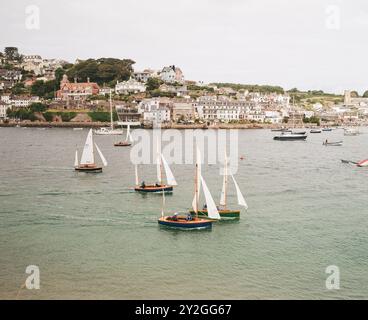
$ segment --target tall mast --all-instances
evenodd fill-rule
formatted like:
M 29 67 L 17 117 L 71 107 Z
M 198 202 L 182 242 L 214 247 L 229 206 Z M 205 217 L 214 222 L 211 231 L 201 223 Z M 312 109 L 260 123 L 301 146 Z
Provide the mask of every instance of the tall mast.
M 225 151 L 225 168 L 224 175 L 225 173 L 224 179 L 225 187 L 224 194 L 225 192 L 224 197 L 225 203 L 224 207 L 225 205 L 225 211 L 227 207 L 227 160 L 226 149 Z
M 111 130 L 113 130 L 113 119 L 112 104 L 112 90 L 110 89 L 109 101 L 110 105 L 110 118 L 111 126 Z
M 198 218 L 198 204 L 199 200 L 198 189 L 198 161 L 196 161 L 195 172 L 195 208 L 196 218 Z M 197 152 L 198 154 L 198 150 L 197 148 Z M 197 156 L 198 158 L 198 155 Z

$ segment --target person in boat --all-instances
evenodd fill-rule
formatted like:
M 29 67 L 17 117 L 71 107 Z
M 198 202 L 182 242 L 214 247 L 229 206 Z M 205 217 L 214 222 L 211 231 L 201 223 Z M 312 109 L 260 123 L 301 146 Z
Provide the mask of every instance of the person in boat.
M 144 181 L 143 180 L 140 187 L 142 188 L 145 188 L 146 186 Z
M 207 208 L 207 204 L 204 204 L 203 206 L 203 210 L 206 210 Z
M 191 214 L 189 212 L 186 217 L 186 221 L 192 221 L 192 219 L 193 219 Z
M 175 215 L 171 216 L 170 220 L 175 221 L 179 220 L 178 219 L 178 213 L 177 212 L 175 213 L 173 214 Z
M 160 184 L 156 182 L 155 185 L 156 187 L 160 187 L 161 185 Z

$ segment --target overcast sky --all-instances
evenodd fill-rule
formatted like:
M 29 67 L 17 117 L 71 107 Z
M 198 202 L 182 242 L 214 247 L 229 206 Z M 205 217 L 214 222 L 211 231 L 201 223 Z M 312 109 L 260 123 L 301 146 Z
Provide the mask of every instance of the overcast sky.
M 340 93 L 345 89 L 355 89 L 361 92 L 368 89 L 368 0 L 179 0 L 65 0 L 61 1 L 31 0 L 2 1 L 0 3 L 0 49 L 6 46 L 17 46 L 22 54 L 39 54 L 45 58 L 62 58 L 72 62 L 76 59 L 105 57 L 130 58 L 136 61 L 135 70 L 147 68 L 159 69 L 166 65 L 175 64 L 181 68 L 187 79 L 208 82 L 226 82 L 281 85 L 285 88 L 316 89 Z M 26 29 L 26 7 L 30 5 L 36 5 L 40 11 L 40 29 Z

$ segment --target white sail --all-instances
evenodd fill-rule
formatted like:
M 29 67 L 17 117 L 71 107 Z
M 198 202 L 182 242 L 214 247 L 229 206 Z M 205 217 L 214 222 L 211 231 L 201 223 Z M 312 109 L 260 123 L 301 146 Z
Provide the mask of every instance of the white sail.
M 204 195 L 205 195 L 206 203 L 207 207 L 208 217 L 212 219 L 217 219 L 217 220 L 221 219 L 215 203 L 203 177 L 201 175 L 201 179 Z
M 75 159 L 74 166 L 77 167 L 78 167 L 79 163 L 78 158 L 78 152 L 76 149 L 75 155 Z
M 195 191 L 194 197 L 192 203 L 192 207 L 195 212 L 197 212 L 199 204 L 198 201 L 199 201 L 200 191 L 201 183 L 200 185 L 201 167 L 201 155 L 198 147 L 197 146 L 196 153 L 196 180 L 195 182 L 197 186 L 196 190 L 198 191 L 196 193 Z
M 161 156 L 162 161 L 165 171 L 167 183 L 168 185 L 175 186 L 177 185 L 177 183 L 173 174 L 166 160 L 163 155 L 162 153 Z
M 106 167 L 107 166 L 107 162 L 101 151 L 97 145 L 95 142 L 95 144 L 96 148 L 100 157 L 102 161 L 104 166 Z
M 136 164 L 135 167 L 135 183 L 137 187 L 139 184 L 138 172 L 138 168 Z
M 93 133 L 91 128 L 88 134 L 84 147 L 80 163 L 83 165 L 93 164 L 95 163 L 94 158 L 93 138 Z
M 222 193 L 221 191 L 220 205 L 224 206 L 226 205 L 227 187 L 227 157 L 225 152 L 224 166 L 223 179 Z
M 233 175 L 231 173 L 231 176 L 232 178 L 237 192 L 238 204 L 245 207 L 247 210 L 248 206 L 244 198 L 236 181 Z
M 128 124 L 127 128 L 126 139 L 126 141 L 133 142 L 133 139 L 130 132 L 130 127 Z
M 161 183 L 162 185 L 162 179 L 161 162 L 161 158 L 159 148 L 159 141 L 157 137 L 156 146 L 156 157 L 157 175 L 157 179 L 160 185 Z

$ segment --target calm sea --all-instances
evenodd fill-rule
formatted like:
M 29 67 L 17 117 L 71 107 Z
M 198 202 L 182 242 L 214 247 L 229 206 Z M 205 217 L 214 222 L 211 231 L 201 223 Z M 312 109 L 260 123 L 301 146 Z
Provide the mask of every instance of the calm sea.
M 368 168 L 361 168 L 341 163 L 340 159 L 359 160 L 368 158 L 368 129 L 362 129 L 363 134 L 353 137 L 344 137 L 342 130 L 309 135 L 306 142 L 283 142 L 271 140 L 274 134 L 268 130 L 239 130 L 239 153 L 246 157 L 240 162 L 236 177 L 249 205 L 248 211 L 243 210 L 240 222 L 215 224 L 211 231 L 182 232 L 159 228 L 157 222 L 161 207 L 161 197 L 157 195 L 141 195 L 131 191 L 134 181 L 134 170 L 129 159 L 130 148 L 113 148 L 113 142 L 118 138 L 111 136 L 97 136 L 95 139 L 110 165 L 101 174 L 89 175 L 73 172 L 74 154 L 76 146 L 81 150 L 88 130 L 0 128 L 0 299 L 15 299 L 18 293 L 19 299 L 154 299 L 208 299 L 278 299 L 282 298 L 303 299 L 352 299 L 368 297 Z M 179 184 L 172 196 L 166 196 L 166 211 L 184 211 L 190 206 L 193 194 L 193 165 L 173 165 L 172 169 Z M 221 183 L 217 165 L 208 165 L 203 167 L 203 173 L 215 199 L 219 199 Z M 41 288 L 37 290 L 20 289 L 27 276 L 25 270 L 28 265 L 37 265 L 40 269 Z M 325 268 L 331 265 L 339 266 L 340 273 L 340 290 L 327 290 Z M 140 168 L 147 182 L 155 181 L 155 165 Z M 321 142 L 327 138 L 331 140 L 344 140 L 343 147 L 324 147 Z M 236 207 L 235 191 L 231 186 L 229 201 Z

